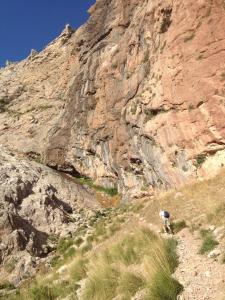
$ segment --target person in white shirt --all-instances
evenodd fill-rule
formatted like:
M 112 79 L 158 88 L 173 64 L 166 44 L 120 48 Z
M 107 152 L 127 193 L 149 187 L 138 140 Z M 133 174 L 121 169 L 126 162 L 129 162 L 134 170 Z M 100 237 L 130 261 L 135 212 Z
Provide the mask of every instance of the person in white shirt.
M 162 218 L 163 222 L 163 226 L 165 233 L 168 233 L 172 234 L 172 231 L 170 221 L 170 215 L 168 211 L 165 211 L 163 210 L 159 212 L 159 216 Z

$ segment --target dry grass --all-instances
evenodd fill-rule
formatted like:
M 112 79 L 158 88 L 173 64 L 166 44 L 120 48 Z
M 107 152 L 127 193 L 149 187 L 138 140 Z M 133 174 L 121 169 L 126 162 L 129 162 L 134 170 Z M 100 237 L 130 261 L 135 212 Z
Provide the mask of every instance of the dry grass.
M 102 207 L 107 208 L 115 207 L 119 205 L 121 201 L 121 197 L 120 195 L 108 196 L 104 194 L 97 192 L 96 193 L 96 198 L 99 203 L 100 203 Z
M 182 291 L 182 286 L 171 276 L 178 264 L 178 258 L 176 254 L 176 242 L 172 240 L 162 240 L 153 233 L 148 228 L 142 228 L 144 229 L 135 231 L 133 235 L 124 238 L 116 244 L 108 246 L 105 250 L 100 252 L 98 256 L 92 257 L 87 275 L 87 281 L 81 299 L 86 300 L 92 299 L 97 300 L 107 300 L 119 297 L 118 299 L 129 299 L 141 290 L 146 290 L 147 295 L 145 299 L 160 300 L 175 300 L 178 294 Z
M 213 224 L 220 225 L 225 224 L 225 220 L 222 216 L 218 218 L 218 213 L 224 215 L 225 205 L 225 201 L 224 197 L 225 191 L 225 170 L 222 170 L 220 174 L 213 178 L 208 180 L 201 181 L 181 187 L 179 190 L 173 190 L 154 197 L 154 199 L 149 200 L 145 199 L 147 205 L 143 214 L 147 221 L 160 225 L 160 221 L 158 217 L 158 212 L 163 209 L 167 210 L 170 212 L 173 219 L 183 219 L 188 225 L 191 224 L 199 227 L 202 224 L 208 224 L 209 220 Z

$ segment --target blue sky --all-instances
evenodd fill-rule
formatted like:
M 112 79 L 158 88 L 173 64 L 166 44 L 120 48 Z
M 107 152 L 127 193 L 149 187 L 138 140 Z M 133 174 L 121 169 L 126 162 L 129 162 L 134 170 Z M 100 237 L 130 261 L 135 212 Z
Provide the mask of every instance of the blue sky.
M 91 5 L 95 3 L 95 0 L 0 0 L 0 66 L 4 65 L 6 60 L 15 61 L 23 59 L 29 55 L 31 49 L 41 50 L 61 32 L 66 24 L 69 23 L 73 28 L 77 28 L 86 21 L 88 17 L 87 10 Z

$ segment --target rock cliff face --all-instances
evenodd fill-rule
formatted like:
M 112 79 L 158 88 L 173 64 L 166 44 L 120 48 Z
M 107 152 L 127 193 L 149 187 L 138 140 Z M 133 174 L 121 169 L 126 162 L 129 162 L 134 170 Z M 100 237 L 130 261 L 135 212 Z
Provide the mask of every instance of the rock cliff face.
M 197 177 L 215 173 L 225 162 L 225 127 L 224 123 L 225 109 L 224 103 L 225 99 L 225 6 L 223 0 L 196 0 L 184 1 L 172 0 L 141 0 L 97 0 L 96 4 L 90 8 L 90 17 L 88 22 L 74 33 L 68 25 L 60 36 L 40 53 L 32 52 L 27 59 L 19 63 L 9 65 L 0 71 L 0 92 L 1 108 L 0 121 L 1 131 L 0 142 L 26 153 L 35 153 L 41 156 L 45 163 L 60 170 L 73 170 L 83 176 L 91 177 L 97 184 L 107 186 L 118 186 L 119 190 L 127 199 L 152 193 L 154 189 L 162 189 L 179 185 Z
M 0 146 L 0 180 L 1 184 L 0 189 L 0 279 L 10 276 L 11 281 L 16 285 L 24 278 L 25 274 L 30 275 L 35 274 L 35 266 L 54 249 L 54 245 L 51 241 L 52 237 L 63 237 L 75 231 L 82 221 L 83 225 L 94 208 L 95 209 L 100 208 L 95 199 L 95 195 L 68 177 L 62 176 L 56 172 L 46 167 L 13 154 L 6 149 L 7 148 Z M 85 213 L 83 209 L 85 206 Z

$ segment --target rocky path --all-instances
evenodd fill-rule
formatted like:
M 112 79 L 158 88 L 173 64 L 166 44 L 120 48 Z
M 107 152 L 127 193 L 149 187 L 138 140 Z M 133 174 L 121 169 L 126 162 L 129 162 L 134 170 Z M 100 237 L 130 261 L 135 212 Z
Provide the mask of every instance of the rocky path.
M 197 235 L 190 233 L 189 229 L 185 229 L 177 234 L 177 238 L 179 243 L 178 247 L 178 251 L 180 262 L 178 269 L 176 271 L 175 276 L 178 280 L 184 287 L 184 293 L 180 296 L 180 300 L 225 300 L 225 266 L 219 262 L 205 256 L 198 254 L 201 242 Z

